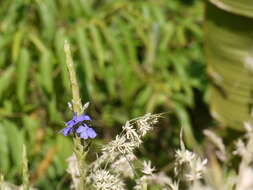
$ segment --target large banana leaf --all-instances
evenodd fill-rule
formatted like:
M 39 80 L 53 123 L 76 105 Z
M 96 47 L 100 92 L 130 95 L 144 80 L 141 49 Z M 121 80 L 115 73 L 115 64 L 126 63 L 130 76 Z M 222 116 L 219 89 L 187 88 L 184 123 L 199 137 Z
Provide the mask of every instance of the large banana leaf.
M 246 0 L 240 1 L 227 0 L 217 1 L 211 0 L 207 5 L 206 13 L 205 34 L 205 44 L 206 56 L 208 63 L 208 73 L 211 78 L 210 96 L 211 104 L 211 111 L 214 117 L 225 125 L 238 129 L 242 129 L 243 122 L 251 120 L 253 97 L 253 16 L 253 1 Z
M 241 15 L 248 17 L 253 17 L 253 4 L 252 0 L 242 0 L 238 1 L 234 0 L 210 0 L 210 2 L 211 2 L 218 7 L 229 12 L 230 12 Z

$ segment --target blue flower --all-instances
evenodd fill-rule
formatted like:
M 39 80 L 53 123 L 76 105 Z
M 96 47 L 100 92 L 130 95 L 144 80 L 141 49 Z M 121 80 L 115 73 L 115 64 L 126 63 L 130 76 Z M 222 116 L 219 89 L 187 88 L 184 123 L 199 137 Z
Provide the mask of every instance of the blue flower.
M 91 119 L 89 115 L 83 114 L 79 116 L 77 116 L 77 112 L 76 114 L 75 112 L 73 118 L 69 121 L 65 123 L 67 127 L 65 127 L 61 132 L 65 135 L 63 136 L 68 136 L 71 132 L 75 132 L 81 135 L 79 136 L 84 139 L 91 138 L 95 138 L 97 134 L 96 133 L 92 128 L 88 127 L 88 125 L 83 122 L 86 121 L 91 121 Z M 75 131 L 76 127 L 78 129 Z M 82 125 L 79 125 L 80 124 Z
M 84 114 L 83 114 L 79 116 L 77 116 L 77 113 L 74 113 L 73 119 L 65 123 L 67 126 L 68 127 L 72 128 L 72 127 L 78 123 L 85 121 L 91 121 L 91 119 L 88 115 Z
M 82 125 L 75 131 L 80 134 L 80 138 L 86 139 L 91 138 L 95 138 L 97 135 L 95 131 L 91 128 L 89 127 L 85 124 Z

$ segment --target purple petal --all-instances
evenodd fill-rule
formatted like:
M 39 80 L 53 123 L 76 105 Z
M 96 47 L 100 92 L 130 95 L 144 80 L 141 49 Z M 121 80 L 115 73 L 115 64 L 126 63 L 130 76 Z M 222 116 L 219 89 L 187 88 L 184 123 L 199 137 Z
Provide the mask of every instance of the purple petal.
M 72 119 L 73 120 L 69 120 L 69 121 L 65 123 L 68 127 L 72 127 L 76 124 L 78 123 L 78 117 L 76 112 L 75 111 Z
M 63 132 L 64 136 L 68 136 L 72 129 L 72 127 L 68 127 L 64 128 L 62 132 Z
M 83 114 L 81 115 L 77 118 L 77 122 L 81 122 L 87 120 L 91 121 L 91 120 L 90 116 L 86 115 L 87 114 Z
M 87 139 L 88 139 L 88 134 L 85 132 L 87 131 L 83 132 L 80 134 L 80 138 Z
M 73 119 L 65 123 L 67 126 L 68 127 L 72 127 L 76 124 L 75 119 L 74 121 Z
M 95 131 L 91 128 L 88 128 L 87 131 L 88 136 L 91 138 L 95 138 L 97 135 Z
M 83 125 L 79 127 L 76 131 L 77 133 L 81 133 L 86 131 L 88 128 L 89 127 L 85 124 L 83 124 Z

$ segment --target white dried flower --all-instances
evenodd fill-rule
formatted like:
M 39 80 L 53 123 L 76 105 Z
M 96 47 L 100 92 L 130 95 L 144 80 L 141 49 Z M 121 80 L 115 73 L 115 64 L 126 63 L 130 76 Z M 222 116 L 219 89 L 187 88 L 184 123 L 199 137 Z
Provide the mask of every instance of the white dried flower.
M 243 139 L 239 139 L 236 143 L 235 145 L 236 147 L 234 152 L 233 150 L 233 154 L 236 155 L 242 156 L 246 154 L 247 154 L 247 152 L 246 147 L 243 141 L 241 140 Z
M 87 102 L 83 105 L 82 110 L 83 111 L 89 107 L 90 103 L 88 102 Z
M 136 184 L 133 189 L 136 190 L 140 190 L 147 189 L 148 184 L 151 180 L 151 177 L 149 176 L 143 175 L 145 176 L 143 176 L 140 178 L 136 180 Z
M 236 190 L 252 190 L 253 188 L 253 169 L 249 167 L 245 167 L 238 177 L 237 179 L 236 186 Z
M 134 172 L 132 166 L 131 167 L 130 162 L 136 159 L 136 156 L 133 154 L 128 154 L 124 156 L 122 156 L 115 162 L 111 164 L 111 170 L 112 168 L 114 172 L 119 173 L 126 177 L 132 177 L 130 178 L 134 177 Z
M 78 166 L 77 158 L 76 158 L 75 154 L 73 154 L 67 159 L 68 165 L 67 171 L 71 176 L 73 184 L 72 182 L 71 187 L 71 189 L 77 189 L 78 187 L 79 182 L 80 178 L 80 174 Z
M 180 164 L 181 165 L 184 163 L 188 163 L 192 161 L 194 158 L 195 160 L 195 155 L 194 153 L 189 151 L 185 149 L 186 150 L 177 150 L 176 153 L 175 158 L 176 156 L 176 162 Z
M 106 146 L 102 149 L 104 152 L 113 153 L 113 152 L 117 152 L 117 151 L 123 154 L 131 153 L 138 145 L 136 142 L 128 141 L 127 140 L 125 136 L 121 136 L 117 135 L 115 139 L 115 140 L 112 141 Z
M 157 174 L 153 174 L 152 178 L 155 183 L 160 185 L 163 186 L 170 184 L 171 184 L 171 178 L 169 178 L 164 172 L 160 172 Z
M 138 124 L 138 128 L 141 134 L 141 136 L 145 136 L 147 132 L 151 129 L 152 129 L 152 128 L 149 123 L 145 120 L 140 120 L 136 123 Z
M 179 174 L 182 175 L 183 173 L 184 178 L 188 181 L 193 181 L 202 178 L 203 173 L 205 169 L 205 165 L 207 164 L 207 159 L 201 160 L 196 154 L 192 152 L 187 150 L 184 145 L 183 139 L 182 138 L 183 134 L 181 130 L 180 137 L 180 139 L 181 149 L 176 151 L 176 161 L 174 170 L 177 175 Z
M 244 122 L 244 127 L 248 133 L 252 133 L 253 129 L 253 128 L 250 122 Z M 252 112 L 252 114 L 253 114 L 253 113 Z
M 104 152 L 111 153 L 116 152 L 119 148 L 120 147 L 124 147 L 124 143 L 126 142 L 126 138 L 123 136 L 117 135 L 115 139 L 115 140 L 112 141 L 101 150 Z
M 210 186 L 201 184 L 199 181 L 195 181 L 197 182 L 194 182 L 192 186 L 190 186 L 189 190 L 216 190 L 211 187 Z M 227 188 L 223 188 L 221 189 L 228 190 L 228 188 Z
M 217 157 L 222 161 L 228 160 L 227 159 L 226 151 L 225 149 L 225 145 L 223 143 L 222 138 L 221 138 L 215 134 L 215 133 L 210 130 L 204 130 L 204 134 L 209 138 L 209 140 L 220 150 L 216 152 Z
M 147 114 L 147 115 L 129 121 L 123 126 L 123 130 L 121 134 L 116 136 L 116 138 L 102 148 L 102 155 L 97 158 L 94 162 L 89 165 L 89 174 L 86 180 L 89 183 L 96 184 L 96 189 L 106 190 L 108 189 L 102 189 L 102 185 L 109 189 L 109 183 L 105 185 L 106 181 L 100 180 L 108 178 L 109 182 L 109 176 L 120 179 L 120 176 L 127 176 L 134 177 L 134 172 L 130 162 L 132 160 L 136 158 L 133 158 L 133 152 L 135 148 L 139 147 L 142 142 L 141 139 L 147 132 L 148 130 L 152 129 L 152 125 L 158 122 L 157 121 L 158 115 Z M 135 189 L 143 189 L 142 187 L 148 184 L 148 182 L 152 180 L 152 173 L 154 170 L 149 162 L 145 162 L 144 167 L 142 171 L 145 175 L 136 181 Z M 106 168 L 114 173 L 112 174 L 106 170 L 102 170 L 99 168 Z M 136 124 L 137 130 L 133 128 Z M 120 175 L 115 175 L 115 173 Z M 100 176 L 104 175 L 104 177 Z M 131 157 L 128 156 L 131 155 Z
M 123 132 L 124 130 L 127 139 L 130 140 L 138 142 L 136 143 L 140 143 L 142 142 L 138 134 L 131 124 L 130 124 L 129 120 L 123 127 Z
M 99 169 L 95 171 L 97 172 L 92 173 L 89 177 L 90 179 L 88 180 L 92 182 L 91 183 L 95 188 L 97 190 L 125 190 L 125 185 L 122 181 L 118 175 L 114 175 L 109 172 L 109 171 L 103 169 Z
M 152 161 L 143 161 L 143 169 L 141 170 L 144 175 L 140 178 L 136 180 L 136 185 L 134 186 L 134 190 L 140 190 L 147 189 L 148 184 L 150 184 L 152 182 L 153 178 L 153 173 L 155 169 L 154 166 L 152 169 L 151 162 Z
M 146 175 L 152 175 L 155 170 L 154 166 L 152 169 L 151 163 L 150 159 L 149 161 L 145 161 L 143 162 L 143 166 L 142 173 L 144 173 Z
M 197 158 L 188 164 L 190 164 L 189 171 L 189 173 L 186 173 L 185 176 L 187 181 L 195 181 L 202 178 L 203 173 L 205 169 L 205 165 L 207 164 L 207 159 L 204 159 L 203 161 L 199 158 Z
M 171 182 L 170 184 L 168 184 L 170 190 L 179 190 L 179 182 L 177 181 L 173 181 L 175 182 Z
M 71 111 L 73 111 L 73 107 L 71 102 L 68 102 L 68 106 Z
M 147 132 L 152 129 L 152 125 L 156 124 L 158 122 L 158 118 L 157 120 L 158 116 L 157 115 L 153 115 L 149 113 L 139 119 L 137 120 L 137 124 L 139 132 L 140 133 L 142 137 L 146 135 Z
M 89 168 L 93 170 L 94 171 L 101 167 L 102 164 L 105 163 L 111 163 L 115 161 L 115 159 L 121 154 L 118 152 L 114 152 L 110 153 L 106 152 L 103 152 L 101 156 L 97 156 L 97 158 L 94 162 L 89 165 Z

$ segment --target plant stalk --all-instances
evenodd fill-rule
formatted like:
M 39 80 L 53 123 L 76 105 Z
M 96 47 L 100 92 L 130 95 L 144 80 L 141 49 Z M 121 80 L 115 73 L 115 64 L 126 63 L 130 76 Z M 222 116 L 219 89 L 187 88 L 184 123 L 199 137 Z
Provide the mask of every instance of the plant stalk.
M 68 42 L 66 41 L 65 40 L 64 49 L 66 56 L 66 62 L 69 74 L 70 81 L 71 83 L 72 95 L 72 99 L 73 111 L 77 113 L 78 116 L 82 114 L 82 105 L 79 91 L 79 87 L 77 81 L 76 74 L 71 54 L 70 46 Z M 84 163 L 85 156 L 86 154 L 84 150 L 84 146 L 82 145 L 81 140 L 78 136 L 75 135 L 74 140 L 74 152 L 78 162 L 79 173 L 80 175 L 80 180 L 78 186 L 78 190 L 84 190 L 85 188 L 85 161 Z

